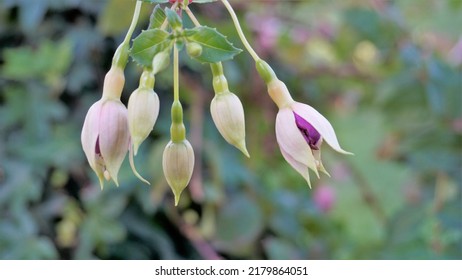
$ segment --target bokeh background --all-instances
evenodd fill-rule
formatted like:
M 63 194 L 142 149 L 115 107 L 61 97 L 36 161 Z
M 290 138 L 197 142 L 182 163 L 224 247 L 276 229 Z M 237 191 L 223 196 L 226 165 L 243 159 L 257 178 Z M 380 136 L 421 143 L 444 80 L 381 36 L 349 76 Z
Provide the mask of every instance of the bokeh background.
M 155 88 L 161 99 L 160 116 L 151 136 L 142 146 L 136 161 L 140 173 L 149 179 L 153 186 L 143 185 L 131 172 L 126 159 L 119 175 L 119 189 L 111 183 L 101 192 L 96 178 L 87 163 L 80 144 L 80 131 L 88 108 L 100 98 L 103 79 L 110 66 L 112 55 L 127 30 L 134 6 L 133 0 L 0 0 L 0 259 L 399 259 L 462 259 L 462 71 L 462 1 L 458 0 L 369 0 L 232 1 L 252 44 L 288 86 L 296 100 L 313 105 L 331 121 L 343 147 L 356 156 L 344 156 L 332 152 L 326 144 L 323 148 L 324 163 L 332 176 L 312 180 L 313 190 L 282 158 L 275 138 L 274 125 L 277 109 L 268 96 L 264 85 L 257 75 L 251 57 L 245 52 L 223 65 L 231 88 L 245 105 L 249 160 L 223 140 L 211 120 L 209 105 L 213 96 L 210 69 L 182 56 L 181 95 L 184 102 L 188 136 L 194 147 L 197 161 L 193 178 L 178 207 L 173 207 L 173 197 L 164 179 L 161 164 L 162 152 L 169 138 L 172 86 L 171 67 L 157 77 Z M 226 11 L 220 3 L 190 6 L 203 24 L 215 27 L 238 47 L 242 47 Z M 141 69 L 131 62 L 127 67 L 123 103 L 137 86 Z M 146 28 L 153 5 L 145 4 L 135 35 Z

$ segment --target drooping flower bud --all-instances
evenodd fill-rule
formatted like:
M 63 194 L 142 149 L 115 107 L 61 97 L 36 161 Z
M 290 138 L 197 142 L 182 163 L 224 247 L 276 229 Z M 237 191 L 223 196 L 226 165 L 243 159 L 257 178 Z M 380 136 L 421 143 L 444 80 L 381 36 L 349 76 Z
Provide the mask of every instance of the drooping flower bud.
M 100 182 L 101 188 L 103 188 L 103 178 L 112 179 L 118 185 L 117 175 L 128 149 L 130 139 L 127 118 L 127 108 L 121 103 L 120 98 L 125 81 L 123 69 L 117 66 L 113 65 L 104 78 L 103 95 L 101 99 L 91 106 L 86 116 L 82 130 L 81 137 L 82 146 L 88 161 L 91 167 L 97 175 Z
M 212 69 L 214 74 L 213 83 L 215 94 L 210 107 L 212 118 L 216 126 L 220 133 L 226 141 L 237 148 L 248 157 L 250 156 L 246 148 L 245 137 L 245 121 L 244 110 L 241 102 L 235 94 L 229 91 L 227 81 L 223 74 L 223 70 L 220 63 L 212 64 Z
M 128 120 L 129 128 L 135 155 L 136 155 L 140 144 L 148 137 L 154 126 L 159 113 L 159 98 L 152 88 L 154 84 L 154 76 L 152 72 L 144 71 L 140 80 L 140 87 L 131 94 L 128 104 Z
M 212 117 L 215 124 L 220 133 L 226 141 L 240 150 L 249 158 L 249 154 L 246 148 L 245 139 L 245 124 L 243 107 L 238 97 L 234 94 L 228 91 L 223 93 L 215 95 L 211 103 L 211 107 L 210 108 Z
M 194 154 L 193 149 L 191 145 L 188 140 L 184 139 L 183 141 L 177 142 L 170 141 L 167 145 L 164 151 L 163 156 L 163 167 L 164 175 L 175 196 L 175 205 L 177 206 L 182 192 L 187 186 L 192 176 L 194 165 Z
M 118 180 L 117 178 L 118 172 L 127 152 L 129 145 L 129 133 L 127 119 L 127 110 L 120 100 L 107 99 L 103 98 L 91 106 L 87 114 L 82 130 L 81 138 L 82 146 L 88 161 L 91 167 L 97 175 L 102 189 L 104 187 L 103 176 L 107 180 L 112 179 L 118 187 Z
M 187 186 L 192 176 L 194 165 L 194 154 L 192 146 L 186 138 L 186 134 L 185 127 L 183 123 L 183 111 L 181 103 L 177 100 L 175 100 L 172 105 L 171 112 L 172 124 L 170 130 L 171 136 L 171 140 L 165 148 L 163 155 L 163 167 L 164 175 L 175 196 L 175 204 L 177 206 L 182 192 Z

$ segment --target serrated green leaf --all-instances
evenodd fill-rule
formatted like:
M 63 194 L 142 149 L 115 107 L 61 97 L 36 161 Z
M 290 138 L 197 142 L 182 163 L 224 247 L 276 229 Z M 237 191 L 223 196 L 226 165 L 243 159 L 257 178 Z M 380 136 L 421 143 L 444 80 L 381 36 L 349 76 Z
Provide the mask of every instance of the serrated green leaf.
M 172 28 L 173 29 L 178 29 L 182 27 L 182 21 L 178 14 L 174 11 L 172 9 L 166 8 L 165 11 L 166 16 L 169 24 Z
M 161 27 L 166 18 L 166 16 L 162 8 L 158 5 L 157 4 L 153 11 L 150 18 L 150 21 L 148 29 L 152 29 L 159 28 Z
M 137 37 L 133 41 L 133 46 L 130 54 L 133 60 L 142 65 L 147 67 L 151 67 L 152 60 L 156 54 L 165 50 L 171 46 L 171 40 L 169 37 L 169 33 L 159 29 L 151 29 L 153 30 L 144 31 Z
M 209 27 L 203 26 L 185 30 L 185 35 L 186 39 L 190 42 L 194 42 L 200 44 L 202 48 L 202 53 L 198 56 L 193 58 L 200 62 L 205 63 L 214 63 L 226 60 L 232 59 L 235 55 L 239 54 L 242 50 L 236 48 L 227 40 L 225 36 L 220 33 L 215 29 Z

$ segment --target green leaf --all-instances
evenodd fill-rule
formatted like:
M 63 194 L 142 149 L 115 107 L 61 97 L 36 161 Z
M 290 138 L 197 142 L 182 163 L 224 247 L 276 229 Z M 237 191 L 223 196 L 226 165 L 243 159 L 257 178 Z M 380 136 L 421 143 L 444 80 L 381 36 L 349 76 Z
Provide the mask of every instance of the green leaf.
M 296 246 L 292 244 L 287 240 L 273 237 L 269 237 L 263 241 L 263 246 L 266 253 L 271 260 L 285 260 L 298 259 L 302 259 L 298 251 Z
M 217 211 L 217 230 L 214 246 L 220 250 L 230 253 L 244 255 L 255 249 L 253 247 L 256 243 L 259 235 L 263 229 L 264 225 L 263 220 L 263 214 L 257 203 L 255 201 L 243 194 L 237 194 L 227 198 L 227 202 Z
M 165 50 L 171 47 L 171 40 L 169 37 L 169 33 L 159 29 L 153 29 L 151 30 L 143 31 L 140 35 L 133 40 L 133 46 L 131 50 L 131 54 L 132 59 L 141 65 L 145 66 L 150 67 L 153 59 L 156 54 Z
M 153 29 L 160 28 L 162 25 L 166 18 L 165 11 L 164 13 L 163 9 L 158 5 L 157 4 L 153 11 L 150 18 L 150 21 L 148 29 Z
M 199 4 L 206 3 L 216 2 L 218 0 L 195 0 L 191 3 L 193 3 Z
M 71 64 L 72 52 L 72 46 L 70 42 L 66 40 L 59 42 L 53 42 L 45 39 L 36 49 L 29 47 L 21 47 L 4 50 L 5 62 L 1 73 L 8 78 L 26 81 L 32 78 L 43 78 L 49 85 L 54 86 L 58 85 L 62 77 L 66 72 Z
M 172 9 L 166 8 L 165 11 L 166 16 L 169 24 L 174 30 L 177 29 L 181 29 L 182 25 L 182 21 L 178 14 L 174 11 Z
M 200 62 L 205 63 L 214 63 L 226 60 L 232 59 L 235 55 L 239 54 L 242 50 L 236 48 L 227 40 L 225 36 L 220 33 L 215 29 L 209 27 L 204 26 L 191 29 L 186 29 L 184 34 L 188 42 L 194 42 L 200 44 L 202 48 L 202 53 L 198 56 L 193 58 Z

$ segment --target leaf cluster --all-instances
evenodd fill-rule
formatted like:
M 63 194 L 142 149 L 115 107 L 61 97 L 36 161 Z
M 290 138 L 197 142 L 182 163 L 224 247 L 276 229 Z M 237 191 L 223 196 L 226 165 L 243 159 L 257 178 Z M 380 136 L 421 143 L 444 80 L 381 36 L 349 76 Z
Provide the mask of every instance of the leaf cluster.
M 170 52 L 175 43 L 181 50 L 185 44 L 196 43 L 200 45 L 202 49 L 200 55 L 190 57 L 202 63 L 214 63 L 231 59 L 242 51 L 236 48 L 228 41 L 226 37 L 213 28 L 202 26 L 191 28 L 183 28 L 182 20 L 176 12 L 168 8 L 163 9 L 157 4 L 152 13 L 148 29 L 143 31 L 140 35 L 133 40 L 133 46 L 130 54 L 134 61 L 143 66 L 150 67 L 153 59 L 159 52 Z M 166 31 L 163 27 L 165 21 L 170 27 L 170 32 Z

